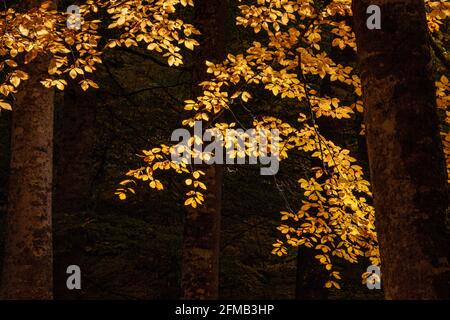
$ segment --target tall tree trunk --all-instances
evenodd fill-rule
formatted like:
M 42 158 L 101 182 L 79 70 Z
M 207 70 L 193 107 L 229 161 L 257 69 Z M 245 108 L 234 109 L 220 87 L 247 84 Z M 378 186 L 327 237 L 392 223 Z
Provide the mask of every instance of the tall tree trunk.
M 298 300 L 307 300 L 328 299 L 328 290 L 323 287 L 328 277 L 328 273 L 320 266 L 319 266 L 315 257 L 316 254 L 314 250 L 304 247 L 299 247 L 297 257 L 297 266 L 296 283 L 295 298 Z
M 445 222 L 448 206 L 448 196 L 445 165 L 439 133 L 434 84 L 431 78 L 430 57 L 424 4 L 424 0 L 353 0 L 353 8 L 365 105 L 365 122 L 367 130 L 367 142 L 375 202 L 378 235 L 382 261 L 382 281 L 387 299 L 445 299 L 450 297 L 449 236 L 446 232 Z M 366 27 L 367 7 L 374 4 L 381 8 L 381 30 L 370 30 Z
M 5 255 L 2 279 L 2 295 L 8 299 L 51 299 L 53 283 L 52 268 L 52 224 L 51 205 L 52 183 L 53 129 L 54 92 L 45 88 L 40 83 L 47 71 L 49 61 L 47 57 L 41 56 L 25 68 L 31 78 L 20 88 L 20 92 L 16 96 L 16 102 L 14 107 L 11 143 L 11 168 L 9 186 L 6 238 L 5 243 Z M 21 8 L 26 9 L 38 6 L 45 1 L 30 0 L 20 2 Z
M 222 184 L 223 167 L 219 165 L 198 165 L 196 169 L 204 171 L 206 175 L 204 179 L 208 189 L 205 193 L 205 204 L 197 209 L 190 208 L 186 210 L 182 254 L 182 293 L 184 299 L 217 299 L 219 283 L 219 252 Z M 221 0 L 196 0 L 195 5 L 195 25 L 202 33 L 199 49 L 194 53 L 194 59 L 192 79 L 195 87 L 194 94 L 201 94 L 197 85 L 207 78 L 205 60 L 220 62 L 225 58 L 225 18 L 227 14 L 227 1 Z
M 57 212 L 75 212 L 84 210 L 88 208 L 91 200 L 91 186 L 94 174 L 93 151 L 95 140 L 95 113 L 96 99 L 98 92 L 91 90 L 84 92 L 79 85 L 75 84 L 66 88 L 64 92 L 64 101 L 56 129 L 55 140 L 57 143 L 56 148 L 57 152 L 55 161 L 56 165 L 54 210 Z

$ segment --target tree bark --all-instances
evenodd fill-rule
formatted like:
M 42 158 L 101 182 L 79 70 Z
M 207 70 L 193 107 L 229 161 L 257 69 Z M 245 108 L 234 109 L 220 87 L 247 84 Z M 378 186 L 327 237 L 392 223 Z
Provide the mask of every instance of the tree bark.
M 219 253 L 222 183 L 223 169 L 221 165 L 198 165 L 195 169 L 205 171 L 204 181 L 208 188 L 205 192 L 205 203 L 197 209 L 188 208 L 185 215 L 184 236 L 182 248 L 182 293 L 184 299 L 218 299 L 219 284 Z M 205 60 L 220 62 L 225 58 L 225 18 L 227 14 L 227 1 L 221 0 L 196 0 L 195 5 L 195 26 L 201 31 L 200 46 L 194 53 L 194 61 L 192 75 L 193 83 L 195 87 L 194 94 L 201 94 L 198 84 L 207 78 Z
M 47 71 L 49 60 L 46 56 L 41 56 L 25 67 L 31 78 L 20 88 L 20 92 L 16 96 L 16 102 L 14 106 L 11 143 L 11 168 L 9 186 L 7 221 L 5 248 L 5 255 L 2 279 L 2 295 L 7 299 L 51 299 L 53 283 L 52 258 L 52 217 L 51 213 L 53 137 L 54 92 L 43 87 L 40 83 Z M 20 3 L 21 9 L 27 9 L 39 6 L 43 1 L 30 1 Z
M 448 208 L 448 195 L 445 165 L 439 131 L 434 85 L 431 76 L 431 63 L 424 4 L 424 0 L 353 0 L 354 19 L 364 96 L 368 151 L 375 202 L 378 235 L 382 264 L 382 282 L 387 299 L 450 299 L 449 235 L 444 227 Z M 375 4 L 381 8 L 381 30 L 370 30 L 366 27 L 367 7 Z
M 94 172 L 93 153 L 95 138 L 95 113 L 96 99 L 98 92 L 92 89 L 85 92 L 81 89 L 79 85 L 75 84 L 66 88 L 64 92 L 64 100 L 57 127 L 56 136 L 56 167 L 54 208 L 55 212 L 75 212 L 82 211 L 88 208 L 91 202 L 91 190 Z

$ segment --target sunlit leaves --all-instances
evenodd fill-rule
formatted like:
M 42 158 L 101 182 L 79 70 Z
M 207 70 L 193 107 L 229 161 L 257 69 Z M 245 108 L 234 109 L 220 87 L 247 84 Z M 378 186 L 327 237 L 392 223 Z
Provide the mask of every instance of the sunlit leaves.
M 278 240 L 277 242 L 273 244 L 274 249 L 272 250 L 272 254 L 277 254 L 275 255 L 281 256 L 285 255 L 287 253 L 287 249 L 283 244 L 282 242 Z
M 440 27 L 446 18 L 450 17 L 450 3 L 444 0 L 436 1 L 429 0 L 425 0 L 425 4 L 426 3 L 429 10 L 427 17 L 429 30 L 432 32 L 436 32 L 439 31 Z
M 42 85 L 46 87 L 47 88 L 55 87 L 60 90 L 64 90 L 65 86 L 67 86 L 67 82 L 63 79 L 58 79 L 54 80 L 50 79 L 46 79 L 46 80 L 41 81 Z
M 450 105 L 450 82 L 446 76 L 442 76 L 436 83 L 437 93 L 436 91 L 437 105 L 443 114 L 445 121 L 446 126 L 441 133 L 444 148 L 444 152 L 446 160 L 447 166 L 448 181 L 450 184 L 450 132 L 448 128 L 450 124 L 450 113 L 449 109 Z
M 117 46 L 136 47 L 143 43 L 148 50 L 159 52 L 166 58 L 169 65 L 182 65 L 182 58 L 179 45 L 183 45 L 192 51 L 199 43 L 191 37 L 200 33 L 194 27 L 174 17 L 177 5 L 192 6 L 193 0 L 162 0 L 149 2 L 141 1 L 120 1 L 116 0 L 104 1 L 97 1 L 89 0 L 80 6 L 81 22 L 81 30 L 72 30 L 66 26 L 67 14 L 53 10 L 49 0 L 40 6 L 23 13 L 17 12 L 11 8 L 0 12 L 0 72 L 7 73 L 0 83 L 0 94 L 6 97 L 17 92 L 22 82 L 29 78 L 20 68 L 41 56 L 51 57 L 48 67 L 49 78 L 40 82 L 47 88 L 55 87 L 62 91 L 67 85 L 67 79 L 76 80 L 84 91 L 91 87 L 98 88 L 97 84 L 87 76 L 96 71 L 96 65 L 102 62 L 101 57 L 103 50 L 99 46 L 100 37 L 98 31 L 100 22 L 99 17 L 108 12 L 112 21 L 108 28 L 119 29 L 119 38 L 110 40 L 105 48 L 112 48 Z M 10 109 L 10 103 L 3 102 L 3 109 Z
M 191 128 L 197 120 L 208 122 L 220 130 L 224 130 L 233 124 L 212 122 L 218 114 L 229 112 L 234 116 L 233 109 L 240 108 L 248 112 L 253 119 L 253 127 L 279 130 L 281 137 L 279 143 L 282 147 L 279 156 L 280 161 L 286 159 L 291 151 L 299 151 L 320 163 L 320 167 L 312 167 L 307 177 L 301 177 L 298 187 L 303 190 L 303 200 L 298 202 L 298 210 L 281 211 L 280 238 L 274 243 L 272 253 L 278 256 L 286 256 L 289 247 L 300 248 L 305 247 L 314 250 L 317 261 L 329 274 L 329 280 L 324 284 L 326 288 L 339 289 L 340 274 L 334 268 L 335 260 L 339 258 L 354 264 L 363 256 L 378 266 L 380 261 L 369 181 L 365 180 L 364 172 L 350 152 L 322 136 L 315 120 L 321 117 L 355 121 L 355 114 L 363 112 L 361 81 L 353 68 L 353 64 L 345 65 L 334 60 L 330 53 L 330 48 L 356 50 L 355 36 L 347 21 L 351 14 L 351 0 L 333 0 L 325 8 L 322 1 L 264 0 L 241 1 L 237 24 L 259 34 L 256 41 L 250 44 L 245 52 L 229 54 L 221 63 L 205 62 L 210 79 L 201 83 L 202 94 L 184 102 L 184 109 L 188 114 L 182 124 Z M 168 160 L 171 147 L 164 147 L 143 151 L 143 167 L 128 172 L 128 179 L 154 182 L 160 171 L 172 170 L 183 176 L 184 184 L 188 189 L 184 202 L 186 206 L 196 208 L 204 203 L 204 190 L 208 187 L 200 173 L 186 165 L 187 161 L 178 164 Z M 132 46 L 143 41 L 149 50 L 159 52 L 167 58 L 168 64 L 176 66 L 182 62 L 178 45 L 184 44 L 187 49 L 192 49 L 196 44 L 190 37 L 196 30 L 176 21 L 161 33 L 153 33 L 146 24 L 137 23 L 135 28 L 122 38 L 110 42 L 110 47 L 121 45 Z M 265 90 L 271 95 L 288 102 L 282 106 L 293 105 L 299 117 L 296 125 L 279 120 L 274 113 L 255 119 L 251 111 L 253 101 L 257 99 L 258 90 Z M 449 5 L 443 1 L 426 1 L 429 7 L 428 22 L 431 31 L 436 32 L 449 14 Z M 139 22 L 136 18 L 140 9 L 125 1 L 126 12 L 138 12 L 128 17 L 121 9 L 110 10 L 116 27 L 129 26 L 131 21 Z M 449 91 L 447 78 L 443 77 L 437 83 L 438 106 L 447 113 Z M 447 159 L 450 164 L 450 134 L 443 133 Z M 155 15 L 150 11 L 149 22 L 157 24 L 169 15 Z M 330 93 L 324 93 L 320 89 L 325 81 L 330 82 L 333 89 Z M 248 152 L 232 152 L 232 158 L 243 158 Z M 204 159 L 207 155 L 190 153 L 189 157 Z M 118 192 L 118 196 L 123 199 L 126 188 Z M 169 4 L 167 14 L 175 9 Z M 181 5 L 191 5 L 186 1 L 182 1 Z M 150 187 L 158 189 L 155 182 Z M 166 39 L 169 43 L 159 40 Z

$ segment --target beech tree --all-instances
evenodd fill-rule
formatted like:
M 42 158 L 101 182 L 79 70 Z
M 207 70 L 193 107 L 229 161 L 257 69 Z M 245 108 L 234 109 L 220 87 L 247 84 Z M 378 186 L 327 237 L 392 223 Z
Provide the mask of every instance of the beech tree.
M 449 235 L 445 223 L 448 212 L 448 187 L 435 98 L 436 91 L 431 76 L 431 58 L 424 2 L 419 0 L 382 0 L 376 1 L 361 0 L 352 2 L 364 98 L 368 150 L 376 213 L 377 229 L 382 261 L 382 276 L 386 298 L 391 299 L 448 299 L 450 295 Z M 381 29 L 369 30 L 366 25 L 368 5 L 377 4 L 381 10 Z
M 211 75 L 210 80 L 202 82 L 203 94 L 195 99 L 185 101 L 185 111 L 195 114 L 182 122 L 184 126 L 193 127 L 196 121 L 215 119 L 223 112 L 227 113 L 246 104 L 250 105 L 253 97 L 252 88 L 262 88 L 282 99 L 297 101 L 299 115 L 297 124 L 288 123 L 272 114 L 255 118 L 249 111 L 254 129 L 278 129 L 280 134 L 278 143 L 280 161 L 287 158 L 290 150 L 305 152 L 322 163 L 320 167 L 312 167 L 311 176 L 299 178 L 299 185 L 304 191 L 305 198 L 299 205 L 299 210 L 287 210 L 281 212 L 283 222 L 278 228 L 283 236 L 275 243 L 272 253 L 281 256 L 286 254 L 289 247 L 314 249 L 317 261 L 329 272 L 329 279 L 325 284 L 326 288 L 339 288 L 340 273 L 334 269 L 333 260 L 340 258 L 355 264 L 360 257 L 368 257 L 373 265 L 381 263 L 375 229 L 375 214 L 369 182 L 364 177 L 363 168 L 357 164 L 350 151 L 337 145 L 323 136 L 316 120 L 321 117 L 329 117 L 335 119 L 353 119 L 355 113 L 362 113 L 364 108 L 360 78 L 353 66 L 339 63 L 333 60 L 325 49 L 330 46 L 345 50 L 356 50 L 355 36 L 349 22 L 352 15 L 351 1 L 313 1 L 300 4 L 294 1 L 268 1 L 246 1 L 239 6 L 240 14 L 237 18 L 237 24 L 253 30 L 259 36 L 243 54 L 229 54 L 222 63 L 208 63 L 208 71 Z M 186 184 L 192 188 L 187 194 L 185 205 L 195 207 L 204 204 L 204 190 L 208 188 L 202 181 L 203 172 L 190 169 L 187 165 L 171 162 L 167 157 L 178 150 L 176 146 L 163 145 L 143 151 L 144 166 L 128 172 L 129 180 L 125 180 L 116 194 L 124 200 L 130 186 L 137 181 L 151 181 L 150 188 L 161 190 L 164 186 L 158 177 L 158 171 L 173 170 L 187 177 Z M 429 8 L 427 17 L 429 30 L 435 32 L 450 13 L 448 5 L 440 1 L 426 1 Z M 345 94 L 327 94 L 318 91 L 323 78 L 328 78 L 333 87 L 339 87 Z M 214 128 L 226 136 L 226 130 L 233 130 L 237 123 L 222 123 L 216 121 Z M 436 94 L 445 100 L 448 81 L 443 77 Z M 251 143 L 246 145 L 246 154 L 234 154 L 236 158 L 255 153 Z M 201 158 L 206 155 L 191 152 L 188 157 Z
M 49 299 L 53 298 L 52 224 L 53 118 L 53 87 L 63 91 L 67 85 L 66 77 L 76 80 L 84 91 L 91 87 L 98 88 L 97 84 L 87 77 L 96 70 L 95 65 L 101 62 L 97 31 L 100 20 L 91 19 L 96 17 L 100 9 L 106 10 L 112 21 L 108 28 L 120 30 L 118 39 L 110 39 L 106 48 L 121 46 L 138 46 L 138 42 L 146 43 L 148 50 L 164 53 L 169 65 L 178 65 L 182 63 L 182 57 L 176 44 L 183 44 L 190 50 L 199 43 L 189 36 L 198 33 L 192 25 L 170 19 L 179 0 L 168 4 L 163 1 L 151 4 L 132 1 L 88 1 L 79 7 L 83 18 L 79 28 L 70 28 L 66 22 L 75 17 L 56 11 L 56 1 L 32 0 L 13 4 L 1 12 L 0 29 L 2 33 L 0 40 L 0 71 L 4 72 L 0 85 L 0 109 L 13 111 L 11 158 L 8 204 L 8 214 L 5 259 L 2 277 L 3 296 L 14 299 Z M 144 18 L 146 23 L 130 29 Z M 181 1 L 183 6 L 192 5 L 192 1 Z M 124 15 L 127 11 L 135 14 Z
M 209 186 L 208 190 L 205 194 L 205 205 L 195 208 L 187 206 L 184 224 L 184 238 L 182 248 L 182 285 L 183 297 L 187 299 L 217 299 L 219 288 L 219 256 L 221 208 L 223 166 L 219 165 L 198 165 L 195 169 L 204 172 L 204 179 Z M 225 25 L 227 10 L 226 0 L 195 0 L 195 13 L 194 24 L 201 34 L 200 45 L 194 56 L 192 75 L 195 95 L 203 93 L 198 84 L 207 79 L 206 66 L 205 61 L 221 62 L 225 56 Z

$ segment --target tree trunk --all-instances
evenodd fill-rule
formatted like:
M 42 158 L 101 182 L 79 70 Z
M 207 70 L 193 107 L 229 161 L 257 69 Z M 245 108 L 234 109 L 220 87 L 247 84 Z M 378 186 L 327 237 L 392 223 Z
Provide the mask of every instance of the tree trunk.
M 217 299 L 219 283 L 219 252 L 222 184 L 223 167 L 219 165 L 198 165 L 195 169 L 204 171 L 206 175 L 204 179 L 208 189 L 205 193 L 205 203 L 197 209 L 187 208 L 185 217 L 184 236 L 182 252 L 182 293 L 184 299 Z M 205 60 L 220 62 L 225 58 L 225 18 L 227 14 L 227 1 L 221 0 L 196 0 L 195 5 L 195 25 L 202 33 L 200 47 L 194 52 L 194 59 L 192 80 L 195 87 L 194 94 L 201 94 L 198 84 L 207 78 Z
M 20 92 L 16 96 L 16 102 L 14 106 L 11 143 L 11 168 L 9 186 L 6 238 L 5 243 L 5 255 L 2 279 L 2 292 L 5 299 L 52 299 L 53 276 L 52 265 L 52 217 L 51 213 L 53 137 L 54 92 L 43 87 L 40 83 L 47 71 L 49 61 L 47 57 L 41 56 L 25 68 L 31 78 L 20 88 Z M 39 6 L 43 1 L 34 1 L 24 1 L 20 4 L 23 9 Z
M 315 258 L 315 250 L 304 247 L 298 247 L 297 264 L 296 285 L 295 298 L 298 300 L 322 300 L 328 298 L 328 290 L 323 287 L 328 278 L 328 274 L 322 266 L 320 266 Z
M 445 165 L 439 131 L 439 126 L 435 101 L 435 90 L 431 76 L 431 62 L 423 0 L 359 0 L 353 2 L 353 9 L 364 95 L 367 142 L 377 218 L 377 228 L 382 261 L 382 281 L 387 299 L 446 299 L 450 298 L 449 236 L 444 226 L 448 207 L 448 196 Z M 367 7 L 374 4 L 381 8 L 381 30 L 370 30 L 366 27 Z

